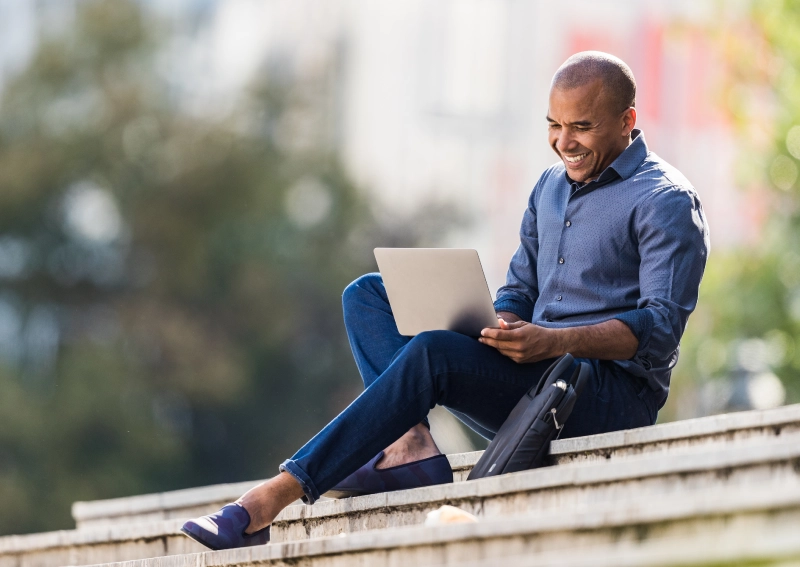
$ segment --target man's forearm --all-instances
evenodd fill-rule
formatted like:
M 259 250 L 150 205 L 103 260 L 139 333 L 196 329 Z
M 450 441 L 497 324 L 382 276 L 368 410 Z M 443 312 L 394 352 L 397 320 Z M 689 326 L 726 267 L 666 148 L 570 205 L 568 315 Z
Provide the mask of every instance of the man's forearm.
M 626 360 L 631 358 L 637 353 L 639 341 L 626 324 L 618 320 L 614 319 L 599 324 L 567 328 L 553 329 L 556 349 L 554 356 L 559 356 L 569 353 L 577 357 L 592 358 L 603 360 Z

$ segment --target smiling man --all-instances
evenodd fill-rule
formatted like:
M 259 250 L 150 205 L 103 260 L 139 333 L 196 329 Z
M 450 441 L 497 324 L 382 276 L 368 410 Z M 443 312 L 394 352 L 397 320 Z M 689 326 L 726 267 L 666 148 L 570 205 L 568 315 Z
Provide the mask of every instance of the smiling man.
M 496 304 L 500 329 L 484 329 L 478 340 L 448 331 L 425 332 L 412 338 L 399 335 L 380 275 L 371 273 L 354 281 L 343 294 L 345 326 L 366 389 L 352 404 L 280 467 L 282 472 L 216 513 L 187 522 L 182 531 L 213 550 L 259 544 L 269 540 L 269 525 L 284 507 L 300 497 L 311 504 L 328 490 L 357 495 L 453 481 L 449 463 L 436 447 L 424 420 L 434 404 L 443 405 L 474 430 L 491 439 L 521 397 L 557 357 L 569 352 L 591 366 L 590 378 L 561 434 L 562 438 L 652 425 L 667 397 L 671 371 L 677 361 L 679 342 L 690 314 L 694 310 L 708 251 L 708 233 L 702 208 L 692 185 L 676 170 L 650 151 L 640 130 L 636 130 L 635 81 L 628 66 L 617 58 L 600 52 L 584 52 L 569 58 L 557 71 L 551 84 L 548 113 L 549 141 L 560 161 L 545 171 L 533 189 L 521 227 L 519 248 L 511 260 L 506 284 L 498 290 Z

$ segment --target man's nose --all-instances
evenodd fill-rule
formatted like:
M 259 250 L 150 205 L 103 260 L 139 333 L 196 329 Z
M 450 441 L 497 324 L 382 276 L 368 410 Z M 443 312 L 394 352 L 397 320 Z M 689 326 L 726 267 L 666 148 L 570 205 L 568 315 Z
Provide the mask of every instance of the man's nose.
M 569 150 L 575 146 L 575 141 L 572 135 L 566 130 L 562 130 L 559 134 L 556 144 L 556 148 L 561 152 L 564 152 Z

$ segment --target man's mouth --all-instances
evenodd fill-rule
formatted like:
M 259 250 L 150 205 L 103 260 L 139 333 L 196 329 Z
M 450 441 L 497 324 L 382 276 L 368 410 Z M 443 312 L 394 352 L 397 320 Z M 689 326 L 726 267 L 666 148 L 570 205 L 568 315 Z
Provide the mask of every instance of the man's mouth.
M 562 154 L 564 158 L 567 162 L 571 164 L 575 164 L 579 162 L 585 158 L 588 154 L 588 152 L 574 156 L 569 156 Z

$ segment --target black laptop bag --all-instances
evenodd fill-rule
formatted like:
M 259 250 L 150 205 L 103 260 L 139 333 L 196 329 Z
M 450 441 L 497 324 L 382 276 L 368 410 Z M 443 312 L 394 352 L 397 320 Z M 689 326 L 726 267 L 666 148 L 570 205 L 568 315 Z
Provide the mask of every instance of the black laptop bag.
M 589 364 L 576 362 L 571 354 L 566 354 L 554 362 L 543 375 L 536 386 L 532 387 L 516 405 L 468 476 L 469 480 L 535 468 L 543 465 L 551 440 L 557 437 L 571 413 L 577 398 L 589 377 L 590 369 Z

